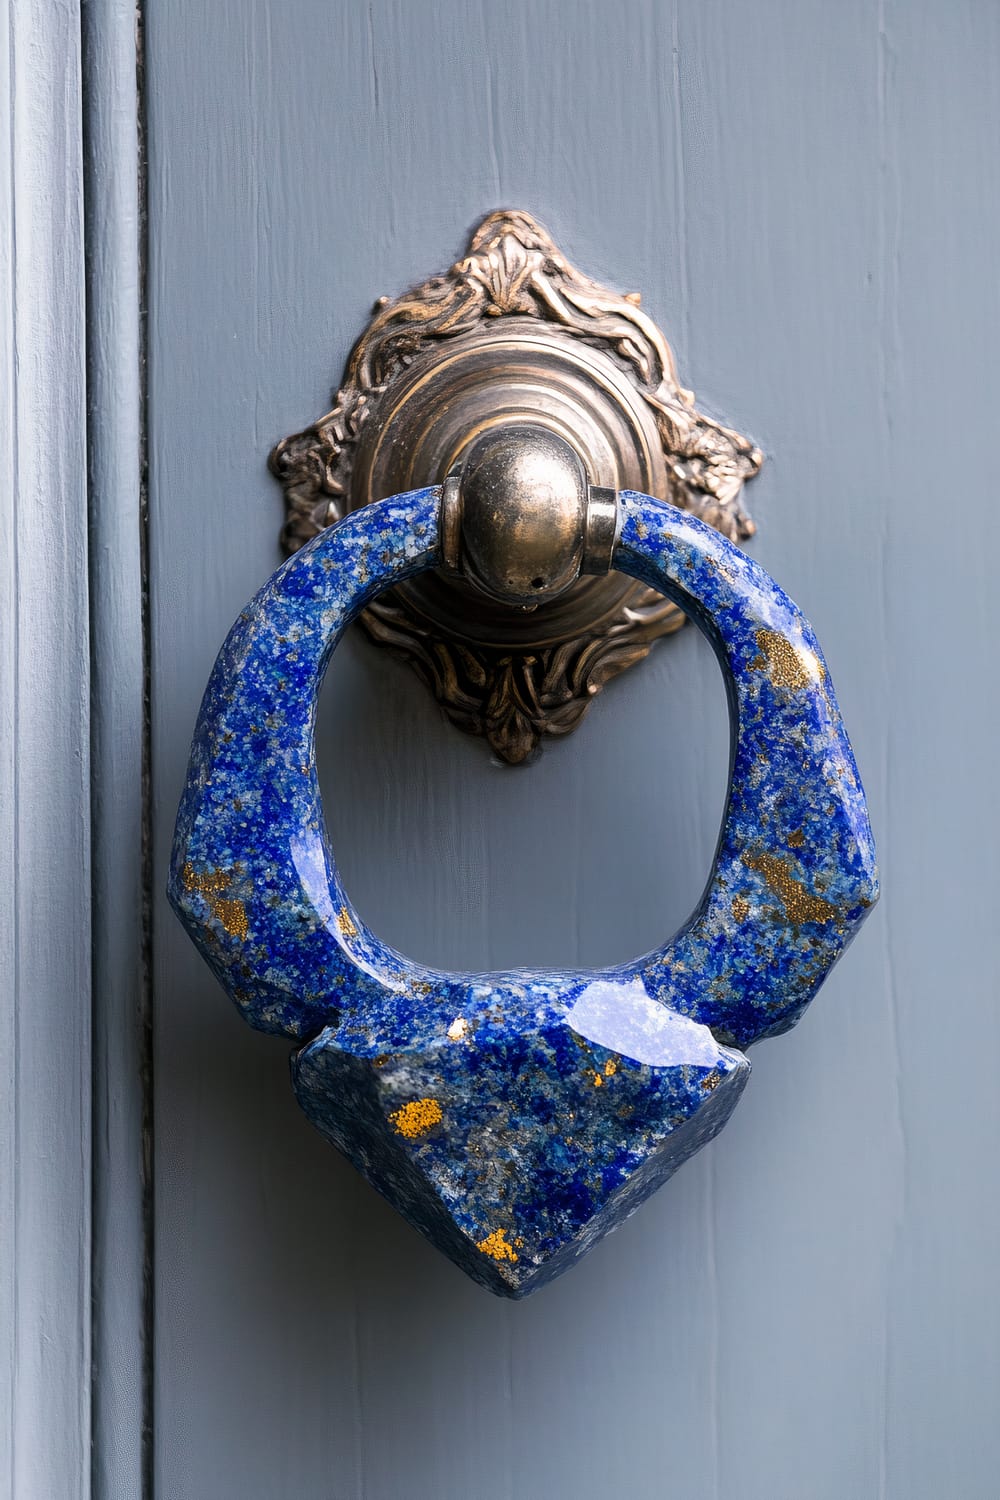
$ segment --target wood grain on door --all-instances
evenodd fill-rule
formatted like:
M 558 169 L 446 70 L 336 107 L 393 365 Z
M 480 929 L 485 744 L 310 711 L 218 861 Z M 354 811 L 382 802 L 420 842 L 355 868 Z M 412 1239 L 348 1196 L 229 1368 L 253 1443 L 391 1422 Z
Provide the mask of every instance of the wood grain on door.
M 993 1184 L 1000 1106 L 989 1062 L 1000 1041 L 994 897 L 1000 871 L 991 783 L 995 737 L 995 353 L 999 337 L 1000 11 L 981 0 L 760 1 L 441 0 L 436 4 L 165 0 L 148 8 L 152 684 L 155 893 L 155 1493 L 171 1500 L 593 1500 L 611 1493 L 635 1500 L 990 1500 L 996 1495 L 1000 1213 Z M 298 1114 L 280 1042 L 248 1032 L 194 952 L 162 896 L 170 837 L 200 695 L 231 620 L 279 560 L 280 492 L 264 466 L 272 443 L 322 407 L 376 295 L 396 292 L 461 252 L 470 225 L 500 205 L 530 208 L 580 266 L 626 291 L 637 286 L 676 349 L 682 380 L 768 454 L 753 492 L 754 554 L 804 608 L 823 642 L 867 789 L 883 864 L 883 902 L 797 1032 L 753 1051 L 754 1075 L 729 1130 L 568 1277 L 522 1305 L 503 1305 L 479 1291 L 396 1217 Z M 664 940 L 695 903 L 711 864 L 725 792 L 728 745 L 723 685 L 705 642 L 687 629 L 601 697 L 580 730 L 524 771 L 504 769 L 445 724 L 407 669 L 353 638 L 338 653 L 320 708 L 321 777 L 339 789 L 331 832 L 351 898 L 381 937 L 437 966 L 588 965 L 625 959 Z

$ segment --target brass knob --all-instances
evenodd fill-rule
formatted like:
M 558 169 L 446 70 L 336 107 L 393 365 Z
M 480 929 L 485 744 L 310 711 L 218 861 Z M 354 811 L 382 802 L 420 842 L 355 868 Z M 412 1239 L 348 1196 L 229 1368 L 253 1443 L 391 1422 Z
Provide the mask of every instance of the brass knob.
M 473 443 L 465 458 L 446 481 L 443 500 L 442 539 L 445 565 L 462 572 L 492 599 L 529 609 L 555 598 L 572 586 L 582 573 L 607 573 L 610 569 L 618 516 L 616 492 L 590 485 L 583 461 L 569 441 L 540 425 L 514 424 L 489 430 Z

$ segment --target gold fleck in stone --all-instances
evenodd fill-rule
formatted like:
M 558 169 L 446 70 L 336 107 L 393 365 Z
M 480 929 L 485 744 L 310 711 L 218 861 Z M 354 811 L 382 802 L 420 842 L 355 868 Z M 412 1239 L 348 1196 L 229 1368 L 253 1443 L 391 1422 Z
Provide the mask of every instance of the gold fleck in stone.
M 611 1077 L 616 1074 L 618 1067 L 617 1061 L 613 1059 L 610 1059 L 605 1063 L 604 1072 L 605 1077 Z
M 463 1017 L 457 1017 L 450 1025 L 447 1032 L 448 1037 L 453 1041 L 460 1041 L 466 1038 L 470 1029 L 469 1022 Z
M 187 891 L 196 891 L 205 897 L 211 916 L 218 920 L 229 935 L 244 941 L 249 933 L 245 905 L 241 899 L 223 899 L 220 893 L 228 887 L 231 878 L 228 872 L 218 869 L 199 876 L 189 862 L 182 868 L 182 881 Z
M 741 857 L 747 867 L 761 874 L 769 887 L 777 894 L 784 906 L 787 917 L 792 923 L 813 922 L 827 922 L 835 916 L 836 908 L 830 903 L 811 894 L 800 881 L 796 880 L 783 860 L 768 853 L 752 854 L 746 853 Z
M 182 878 L 185 888 L 190 891 L 196 891 L 206 896 L 225 890 L 229 883 L 229 875 L 220 868 L 203 875 L 198 875 L 190 863 L 185 863 L 182 872 Z
M 248 924 L 244 903 L 239 899 L 229 900 L 216 897 L 210 901 L 211 912 L 216 916 L 227 933 L 244 941 L 248 934 Z
M 603 1086 L 604 1080 L 602 1074 L 596 1071 L 591 1071 L 591 1077 L 594 1088 L 599 1088 Z
M 514 1246 L 509 1243 L 506 1237 L 506 1232 L 502 1227 L 494 1230 L 476 1245 L 478 1249 L 498 1262 L 505 1261 L 516 1263 L 519 1258 Z
M 732 898 L 731 906 L 733 915 L 737 922 L 741 922 L 745 921 L 750 912 L 750 904 L 744 897 L 737 895 Z
M 390 1114 L 389 1118 L 397 1133 L 409 1139 L 417 1139 L 424 1135 L 443 1119 L 443 1113 L 438 1102 L 430 1097 L 412 1101 Z
M 805 842 L 805 837 L 804 832 L 801 828 L 791 832 L 788 836 L 788 842 L 790 846 L 798 848 L 803 846 Z
M 815 654 L 805 646 L 797 648 L 782 635 L 773 631 L 762 629 L 756 632 L 756 641 L 761 653 L 751 664 L 754 668 L 767 669 L 774 685 L 792 688 L 803 688 L 813 681 L 822 681 L 825 675 L 825 669 Z
M 714 1091 L 721 1081 L 721 1075 L 717 1069 L 707 1075 L 702 1081 L 700 1086 L 704 1090 L 709 1092 Z
M 355 938 L 358 934 L 358 928 L 349 912 L 346 908 L 339 911 L 336 918 L 338 927 L 342 935 L 347 938 Z

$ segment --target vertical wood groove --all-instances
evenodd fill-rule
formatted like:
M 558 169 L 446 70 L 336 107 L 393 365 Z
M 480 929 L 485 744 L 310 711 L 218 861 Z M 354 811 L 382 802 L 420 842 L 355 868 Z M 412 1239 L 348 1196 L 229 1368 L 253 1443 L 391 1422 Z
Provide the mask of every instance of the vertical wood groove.
M 889 27 L 887 0 L 875 0 L 875 96 L 879 187 L 877 234 L 877 361 L 882 477 L 886 501 L 877 531 L 880 633 L 885 642 L 894 639 L 891 603 L 894 547 L 902 518 L 891 484 L 892 456 L 896 434 L 895 409 L 901 397 L 900 260 L 901 251 L 900 150 L 895 55 Z M 890 892 L 883 910 L 881 928 L 886 1024 L 889 1055 L 885 1074 L 892 1104 L 886 1143 L 894 1171 L 885 1208 L 888 1222 L 884 1262 L 884 1284 L 879 1331 L 881 1376 L 877 1474 L 877 1500 L 887 1500 L 895 1490 L 890 1424 L 892 1402 L 894 1307 L 891 1293 L 898 1266 L 906 1209 L 907 1128 L 902 1093 L 901 1021 L 895 949 L 896 933 L 894 893 Z M 881 776 L 887 816 L 880 857 L 891 868 L 896 803 L 894 774 L 899 751 L 893 715 L 886 718 L 881 744 Z M 887 701 L 891 700 L 894 662 L 887 651 L 883 658 L 883 685 Z
M 93 1196 L 93 1441 L 91 1458 L 94 1500 L 150 1500 L 150 1297 L 151 1154 L 147 1140 L 149 1075 L 147 637 L 144 600 L 144 391 L 142 250 L 144 223 L 142 184 L 140 17 L 132 0 L 85 0 L 83 8 L 88 364 L 88 468 L 91 574 L 92 712 L 94 1147 Z

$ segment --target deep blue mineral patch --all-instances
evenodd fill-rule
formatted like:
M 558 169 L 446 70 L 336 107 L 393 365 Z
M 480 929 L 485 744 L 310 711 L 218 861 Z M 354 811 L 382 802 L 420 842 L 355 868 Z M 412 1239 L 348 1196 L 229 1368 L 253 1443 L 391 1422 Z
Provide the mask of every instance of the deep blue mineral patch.
M 305 1113 L 406 1217 L 477 1281 L 502 1295 L 520 1297 L 562 1272 L 632 1211 L 726 1122 L 750 1074 L 742 1048 L 793 1026 L 877 899 L 875 853 L 863 793 L 822 653 L 803 615 L 762 569 L 719 534 L 668 504 L 626 491 L 615 566 L 677 600 L 710 637 L 727 675 L 734 732 L 731 787 L 714 871 L 698 911 L 665 946 L 624 966 L 585 973 L 526 971 L 495 975 L 437 974 L 392 951 L 367 929 L 344 895 L 327 840 L 315 764 L 313 729 L 316 698 L 330 654 L 347 623 L 378 592 L 438 563 L 438 490 L 431 488 L 365 507 L 319 535 L 279 569 L 237 620 L 219 656 L 203 701 L 175 833 L 169 897 L 200 951 L 251 1025 L 296 1039 L 293 1082 Z

